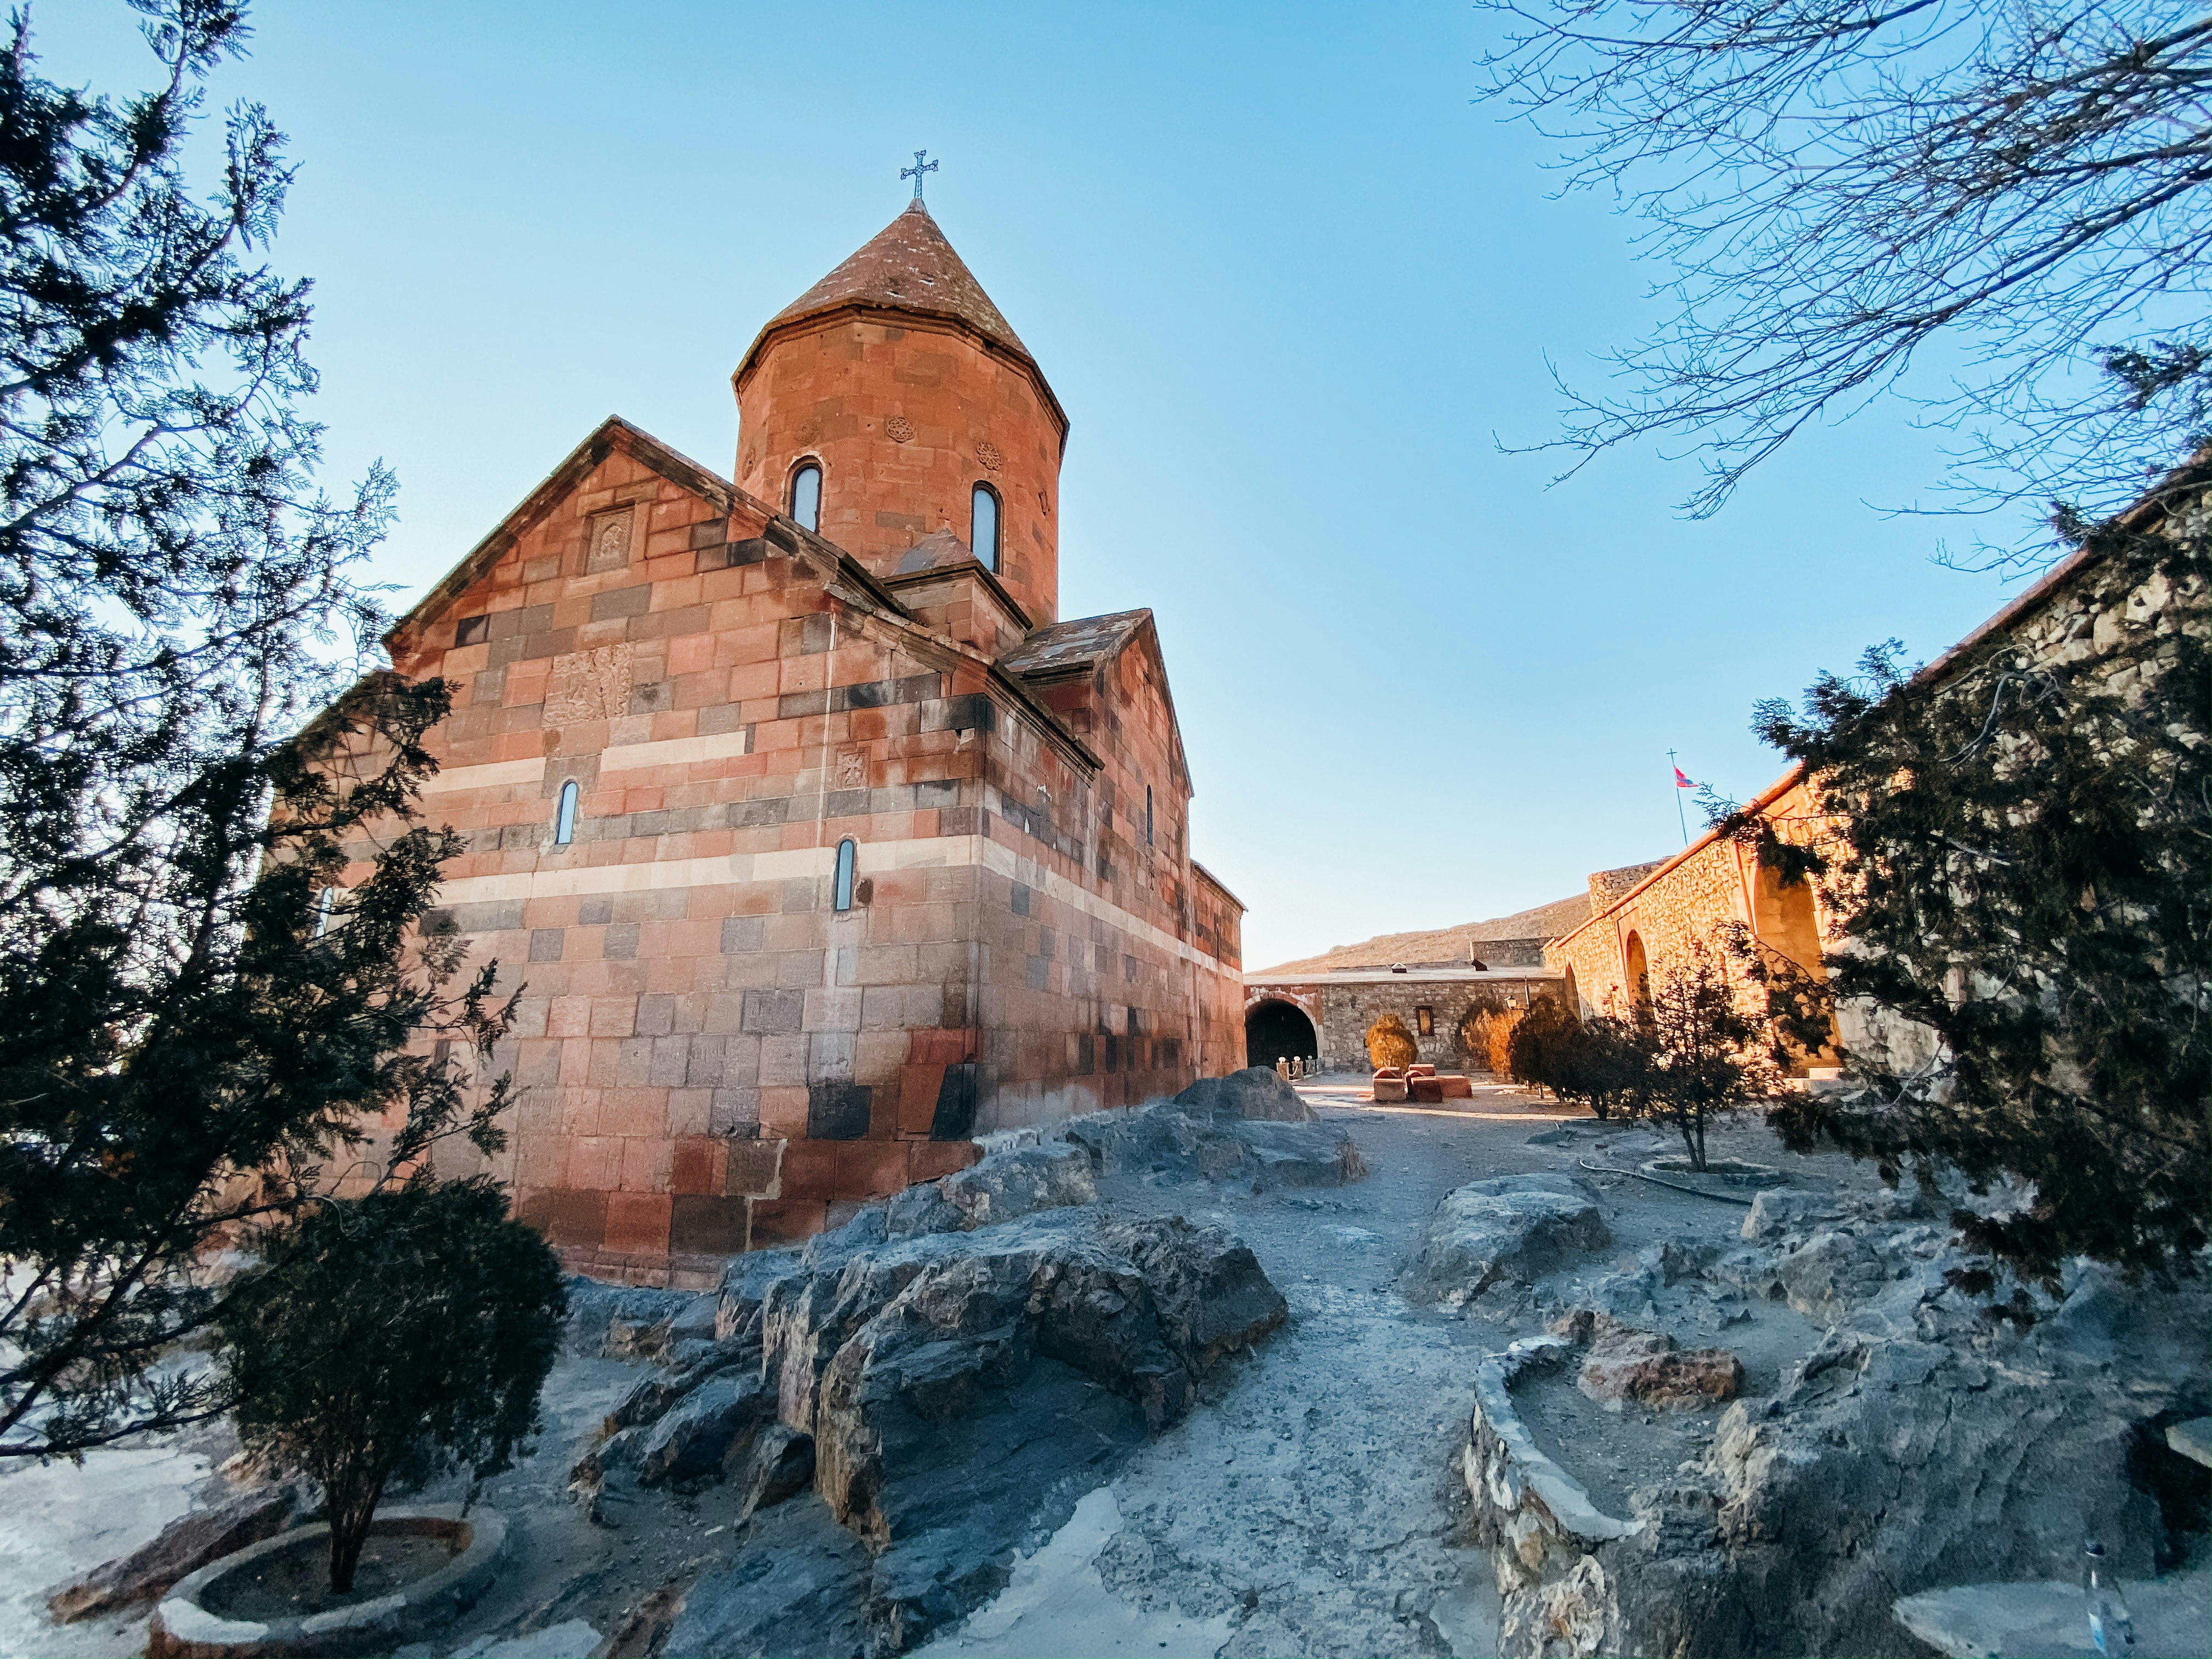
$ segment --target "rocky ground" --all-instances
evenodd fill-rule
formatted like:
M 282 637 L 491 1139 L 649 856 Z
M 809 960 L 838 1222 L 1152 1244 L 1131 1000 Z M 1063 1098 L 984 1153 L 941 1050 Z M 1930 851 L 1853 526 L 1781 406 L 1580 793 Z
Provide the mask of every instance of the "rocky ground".
M 754 1262 L 720 1301 L 591 1302 L 547 1391 L 547 1430 L 536 1452 L 483 1495 L 516 1523 L 512 1565 L 490 1595 L 421 1655 L 916 1651 L 933 1655 L 1491 1654 L 1553 1650 L 1530 1612 L 1561 1608 L 1563 1565 L 1502 1572 L 1498 1514 L 1465 1477 L 1478 1379 L 1510 1343 L 1551 1343 L 1509 1390 L 1534 1455 L 1571 1470 L 1595 1514 L 1664 1514 L 1652 1534 L 1686 1537 L 1680 1510 L 1649 1498 L 1726 1449 L 1738 1462 L 1797 1459 L 1808 1375 L 1865 1370 L 1863 1309 L 1936 1267 L 1944 1231 L 1841 1158 L 1793 1158 L 1757 1125 L 1717 1134 L 1714 1153 L 1774 1164 L 1793 1195 L 1750 1208 L 1621 1174 L 1671 1147 L 1655 1135 L 1571 1120 L 1499 1087 L 1447 1109 L 1359 1106 L 1352 1079 L 1303 1085 L 1316 1125 L 1120 1121 L 864 1216 L 770 1287 Z M 0 1654 L 75 1655 L 136 1651 L 143 1607 L 57 1626 L 45 1617 L 45 1592 L 228 1491 L 212 1472 L 230 1450 L 219 1435 L 56 1469 L 0 1472 Z M 1828 1389 L 1810 1437 L 1867 1433 L 1833 1401 L 1868 1382 Z M 1682 1583 L 1614 1570 L 1610 1640 L 1624 1640 L 1621 1583 Z M 1777 1597 L 1818 1598 L 1829 1586 L 1769 1575 Z M 1016 1281 L 1063 1288 L 1018 1305 L 1003 1292 Z M 1703 1590 L 1726 1577 L 1701 1534 Z M 632 1419 L 625 1438 L 602 1443 L 609 1415 Z M 2001 1388 L 2017 1357 L 1984 1356 Z

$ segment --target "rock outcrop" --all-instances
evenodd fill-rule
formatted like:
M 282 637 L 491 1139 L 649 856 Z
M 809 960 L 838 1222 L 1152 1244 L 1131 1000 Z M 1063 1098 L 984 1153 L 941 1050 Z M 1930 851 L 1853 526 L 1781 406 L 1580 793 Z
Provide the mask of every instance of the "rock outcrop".
M 1339 1186 L 1364 1179 L 1367 1170 L 1349 1133 L 1337 1127 L 1316 1122 L 1249 1119 L 1222 1111 L 1194 1112 L 1178 1100 L 1139 1109 L 1097 1114 L 1071 1121 L 1062 1130 L 1067 1142 L 1085 1150 L 1099 1175 L 1138 1174 L 1238 1183 L 1257 1192 L 1285 1188 Z M 1218 1104 L 1244 1097 L 1223 1091 L 1205 1097 Z M 1235 1079 L 1206 1080 L 1225 1085 Z
M 1253 1066 L 1216 1079 L 1200 1079 L 1174 1097 L 1174 1104 L 1191 1116 L 1217 1119 L 1306 1123 L 1313 1121 L 1311 1109 L 1289 1083 L 1269 1067 Z
M 724 1479 L 732 1467 L 742 1467 L 749 1457 L 756 1435 L 775 1415 L 775 1394 L 769 1381 L 757 1371 L 740 1371 L 712 1376 L 683 1396 L 646 1431 L 639 1445 L 637 1464 L 640 1485 L 682 1486 Z
M 1715 1655 L 1908 1651 L 1889 1610 L 1899 1595 L 1954 1584 L 2042 1578 L 2092 1535 L 2109 1541 L 2118 1577 L 2145 1577 L 2171 1553 L 2164 1488 L 2144 1475 L 2162 1424 L 2198 1408 L 2212 1385 L 2203 1338 L 2209 1307 L 2202 1280 L 2166 1291 L 2094 1267 L 2074 1270 L 2063 1297 L 2026 1333 L 1993 1322 L 1943 1278 L 1957 1260 L 1927 1228 L 1899 1224 L 1909 1205 L 1863 1205 L 1856 1214 L 1814 1200 L 1754 1212 L 1749 1244 L 1710 1264 L 1713 1279 L 1783 1295 L 1830 1328 L 1771 1395 L 1728 1406 L 1705 1455 L 1628 1494 L 1626 1516 L 1598 1515 L 1571 1475 L 1539 1453 L 1516 1416 L 1509 1389 L 1518 1370 L 1576 1357 L 1565 1334 L 1537 1339 L 1486 1368 L 1464 1459 L 1476 1536 L 1492 1548 L 1504 1601 L 1502 1650 L 1509 1655 L 1683 1652 Z M 1684 1357 L 1586 1314 L 1582 1316 L 1591 1366 L 1626 1391 L 1638 1365 Z M 1610 1335 L 1620 1364 L 1595 1364 Z
M 775 1510 L 777 1533 L 812 1524 L 785 1510 L 817 1508 L 860 1547 L 826 1551 L 828 1572 L 786 1586 L 794 1605 L 814 1605 L 823 1630 L 865 1627 L 871 1650 L 897 1652 L 999 1589 L 1046 1495 L 1103 1478 L 1115 1455 L 1187 1413 L 1206 1371 L 1284 1322 L 1288 1308 L 1248 1248 L 1223 1232 L 1173 1218 L 1109 1221 L 1096 1209 L 1092 1153 L 1069 1141 L 997 1153 L 956 1176 L 868 1209 L 801 1248 L 733 1260 L 714 1310 L 715 1352 L 638 1384 L 607 1419 L 611 1437 L 576 1468 L 579 1495 L 606 1502 L 611 1486 L 744 1482 L 749 1514 L 811 1486 L 820 1501 Z M 747 1554 L 690 1589 L 668 1639 L 670 1651 L 761 1652 L 798 1631 L 732 1576 L 795 1570 Z M 1315 1133 L 1313 1126 L 1259 1121 L 1248 1129 Z
M 1401 1283 L 1409 1298 L 1452 1309 L 1462 1308 L 1501 1282 L 1525 1284 L 1580 1255 L 1607 1246 L 1613 1240 L 1591 1193 L 1581 1182 L 1565 1175 L 1537 1174 L 1499 1177 L 1470 1183 L 1449 1194 L 1439 1202 Z

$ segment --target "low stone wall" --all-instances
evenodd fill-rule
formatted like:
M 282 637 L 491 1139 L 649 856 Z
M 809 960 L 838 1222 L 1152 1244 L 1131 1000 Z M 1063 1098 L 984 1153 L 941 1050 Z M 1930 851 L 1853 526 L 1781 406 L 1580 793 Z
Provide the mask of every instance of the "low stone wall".
M 1597 1552 L 1601 1547 L 1642 1532 L 1642 1522 L 1618 1520 L 1600 1511 L 1579 1482 L 1539 1449 L 1511 1403 L 1510 1385 L 1523 1372 L 1568 1364 L 1578 1355 L 1574 1345 L 1557 1336 L 1518 1340 L 1478 1368 L 1468 1439 L 1462 1453 L 1462 1470 L 1473 1502 L 1468 1523 L 1475 1542 L 1491 1546 L 1501 1600 L 1500 1647 L 1507 1654 L 1587 1654 L 1624 1651 L 1618 1598 Z

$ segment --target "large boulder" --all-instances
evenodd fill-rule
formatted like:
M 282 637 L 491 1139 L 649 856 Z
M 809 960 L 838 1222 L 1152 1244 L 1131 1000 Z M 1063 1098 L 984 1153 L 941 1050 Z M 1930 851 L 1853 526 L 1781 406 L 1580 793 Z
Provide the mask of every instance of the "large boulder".
M 1287 1081 L 1270 1068 L 1254 1066 L 1219 1078 L 1200 1079 L 1174 1097 L 1174 1103 L 1190 1115 L 1218 1119 L 1304 1123 L 1313 1121 L 1312 1109 Z
M 1540 1174 L 1492 1178 L 1456 1188 L 1438 1202 L 1402 1282 L 1408 1298 L 1454 1309 L 1463 1306 L 1500 1283 L 1526 1284 L 1583 1254 L 1608 1246 L 1612 1237 L 1590 1191 L 1578 1181 L 1562 1175 Z
M 1248 1248 L 1227 1234 L 1173 1218 L 1109 1221 L 1091 1206 L 1091 1156 L 1079 1146 L 1059 1144 L 987 1158 L 953 1198 L 937 1182 L 927 1198 L 874 1206 L 774 1261 L 738 1260 L 726 1270 L 718 1305 L 726 1353 L 635 1387 L 615 1414 L 623 1425 L 577 1469 L 577 1488 L 598 1504 L 629 1499 L 600 1489 L 615 1472 L 641 1485 L 742 1481 L 744 1511 L 772 1533 L 812 1524 L 791 1515 L 811 1504 L 866 1547 L 863 1571 L 848 1552 L 830 1552 L 824 1574 L 796 1576 L 747 1536 L 740 1564 L 695 1586 L 667 1638 L 665 1651 L 902 1650 L 1003 1585 L 1017 1548 L 1137 1443 L 1187 1413 L 1206 1371 L 1282 1324 L 1288 1307 Z M 806 1632 L 745 1591 L 813 1607 L 820 1627 Z M 1041 1206 L 1012 1219 L 997 1218 L 1000 1204 Z M 810 1480 L 819 1499 L 780 1503 Z M 867 1626 L 865 1641 L 840 1636 L 857 1618 Z M 1295 1132 L 1310 1126 L 1260 1123 L 1242 1127 Z
M 1109 1441 L 1126 1441 L 1180 1419 L 1189 1409 L 1199 1378 L 1226 1353 L 1249 1345 L 1283 1322 L 1287 1307 L 1248 1249 L 1221 1233 L 1174 1218 L 1076 1226 L 1040 1219 L 977 1236 L 976 1248 L 929 1261 L 841 1346 L 823 1376 L 813 1418 L 819 1455 L 818 1488 L 836 1515 L 874 1542 L 885 1545 L 939 1525 L 942 1495 L 929 1473 L 942 1469 L 971 1507 L 989 1468 L 1018 1464 L 1024 1477 L 1001 1483 L 1018 1499 L 1036 1474 L 1030 1441 L 1047 1463 L 1080 1451 L 1049 1425 L 1070 1413 Z M 1096 1397 L 1100 1387 L 1134 1407 L 1133 1414 Z M 972 1424 L 982 1444 L 957 1425 Z
M 1084 1149 L 1100 1174 L 1142 1174 L 1248 1184 L 1255 1190 L 1344 1185 L 1364 1178 L 1368 1170 L 1349 1133 L 1336 1125 L 1193 1115 L 1179 1103 L 1160 1103 L 1143 1109 L 1098 1114 L 1072 1121 L 1063 1131 L 1067 1141 Z
M 1099 1231 L 1105 1245 L 1128 1256 L 1141 1272 L 1168 1344 L 1194 1375 L 1202 1375 L 1229 1353 L 1249 1346 L 1284 1323 L 1288 1313 L 1286 1300 L 1267 1277 L 1249 1248 L 1218 1228 L 1200 1229 L 1178 1217 L 1158 1220 L 1107 1223 Z
M 1087 1206 L 1097 1201 L 1093 1162 L 1085 1150 L 1063 1140 L 993 1152 L 969 1167 L 939 1180 L 908 1188 L 880 1206 L 871 1206 L 843 1227 L 809 1243 L 803 1265 L 817 1266 L 823 1250 L 836 1250 L 848 1257 L 855 1246 L 938 1233 L 970 1231 L 1053 1209 Z
M 715 1376 L 695 1389 L 651 1426 L 638 1451 L 638 1476 L 641 1486 L 685 1486 L 722 1478 L 728 1465 L 743 1468 L 758 1430 L 775 1417 L 775 1391 L 767 1378 L 756 1374 Z
M 944 1200 L 960 1216 L 962 1228 L 968 1231 L 1047 1210 L 1090 1205 L 1097 1200 L 1091 1161 L 1083 1149 L 1060 1141 L 990 1155 L 939 1182 Z

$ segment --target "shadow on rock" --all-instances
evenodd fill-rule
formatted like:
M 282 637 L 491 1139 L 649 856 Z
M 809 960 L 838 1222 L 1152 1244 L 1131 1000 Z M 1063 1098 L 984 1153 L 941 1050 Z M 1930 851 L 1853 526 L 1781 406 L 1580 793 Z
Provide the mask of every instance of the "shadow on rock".
M 664 1599 L 674 1615 L 634 1634 L 628 1646 L 667 1654 L 901 1652 L 1004 1586 L 1013 1559 L 1145 1438 L 1187 1415 L 1207 1371 L 1284 1323 L 1288 1308 L 1247 1246 L 1223 1231 L 1173 1218 L 1109 1220 L 1092 1206 L 1094 1154 L 1072 1140 L 997 1153 L 957 1175 L 873 1206 L 801 1249 L 736 1258 L 710 1310 L 619 1306 L 612 1319 L 635 1352 L 658 1342 L 670 1368 L 639 1383 L 605 1420 L 604 1441 L 575 1466 L 574 1491 L 610 1520 L 658 1487 L 744 1482 L 749 1522 L 733 1556 Z M 1231 1130 L 1297 1131 L 1325 1138 L 1329 1167 L 1343 1167 L 1335 1134 L 1317 1126 L 1238 1120 Z M 702 1352 L 672 1331 L 711 1318 L 714 1336 Z M 640 1331 L 637 1315 L 657 1310 L 668 1332 Z

